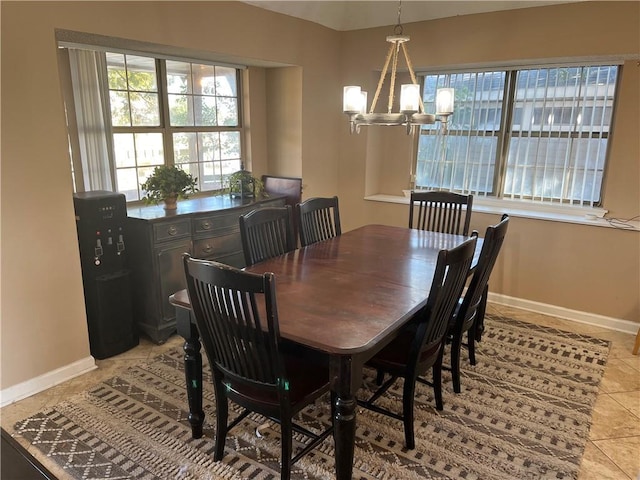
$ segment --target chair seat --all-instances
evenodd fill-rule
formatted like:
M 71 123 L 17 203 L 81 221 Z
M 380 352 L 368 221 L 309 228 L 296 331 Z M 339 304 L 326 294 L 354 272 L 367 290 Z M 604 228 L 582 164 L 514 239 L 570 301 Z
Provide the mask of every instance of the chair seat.
M 313 399 L 317 398 L 329 389 L 328 381 L 329 377 L 328 367 L 307 361 L 299 356 L 282 354 L 284 366 L 290 384 L 289 397 L 292 411 L 296 413 L 299 405 L 303 406 L 307 404 Z M 278 409 L 280 404 L 277 392 L 272 389 L 262 389 L 255 385 L 233 382 L 230 388 L 229 397 L 235 400 L 238 396 L 245 402 L 258 403 L 267 408 Z
M 401 375 L 406 369 L 410 350 L 415 337 L 416 331 L 414 325 L 410 325 L 404 331 L 374 357 L 365 363 L 366 365 L 377 369 L 381 369 L 392 375 Z M 434 344 L 427 346 L 421 350 L 418 363 L 422 368 L 421 374 L 425 372 L 428 368 L 432 367 L 437 358 L 437 353 L 443 344 L 439 341 Z M 431 362 L 423 363 L 425 359 L 434 359 Z

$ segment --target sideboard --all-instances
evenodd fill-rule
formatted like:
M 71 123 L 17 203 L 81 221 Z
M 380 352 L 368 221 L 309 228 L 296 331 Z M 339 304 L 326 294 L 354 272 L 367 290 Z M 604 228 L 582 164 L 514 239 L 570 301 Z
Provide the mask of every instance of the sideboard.
M 186 287 L 182 259 L 183 253 L 189 253 L 196 257 L 219 261 L 240 268 L 245 267 L 239 230 L 238 217 L 256 208 L 268 206 L 284 206 L 286 199 L 284 195 L 271 195 L 267 198 L 255 199 L 232 198 L 228 195 L 179 200 L 177 210 L 167 211 L 161 206 L 150 206 L 128 207 L 126 228 L 128 256 L 132 273 L 134 314 L 139 331 L 145 333 L 156 343 L 164 343 L 176 330 L 176 318 L 175 309 L 169 302 L 170 295 Z

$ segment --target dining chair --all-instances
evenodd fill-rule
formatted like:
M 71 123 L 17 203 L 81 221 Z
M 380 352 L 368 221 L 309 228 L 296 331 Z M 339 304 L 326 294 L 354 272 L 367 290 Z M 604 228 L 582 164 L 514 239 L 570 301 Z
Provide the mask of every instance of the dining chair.
M 358 400 L 359 405 L 371 410 L 404 421 L 405 447 L 412 450 L 415 446 L 414 429 L 414 398 L 416 381 L 433 386 L 437 410 L 443 410 L 441 379 L 441 372 L 444 342 L 449 320 L 459 300 L 469 273 L 477 241 L 476 237 L 471 237 L 457 247 L 439 252 L 434 275 L 426 305 L 405 327 L 395 339 L 365 364 L 377 370 L 379 387 L 367 400 Z M 398 378 L 404 378 L 401 414 L 389 410 L 374 403 L 395 383 Z M 432 383 L 420 378 L 432 368 Z M 390 378 L 383 382 L 383 377 L 389 374 Z
M 261 261 L 278 256 L 296 249 L 296 241 L 294 233 L 292 208 L 288 205 L 281 207 L 267 207 L 259 208 L 239 217 L 240 234 L 246 266 L 252 265 Z
M 285 203 L 295 209 L 295 205 L 301 201 L 302 193 L 302 177 L 287 177 L 268 175 L 262 175 L 261 179 L 264 186 L 264 190 L 269 196 L 280 195 L 285 195 Z
M 290 205 L 294 214 L 294 238 L 297 242 L 299 228 L 297 223 L 297 219 L 295 215 L 295 206 L 301 201 L 302 195 L 302 177 L 288 177 L 268 175 L 261 175 L 265 193 L 270 196 L 285 196 L 285 205 Z
M 211 367 L 215 394 L 216 420 L 214 460 L 219 462 L 223 457 L 227 433 L 253 411 L 279 423 L 281 428 L 281 479 L 288 480 L 294 463 L 314 448 L 333 432 L 332 425 L 315 434 L 292 420 L 295 415 L 329 391 L 329 376 L 328 363 L 308 362 L 302 357 L 288 353 L 280 338 L 275 277 L 273 273 L 255 274 L 213 261 L 192 258 L 189 254 L 184 254 L 183 260 L 188 293 L 199 334 Z M 228 403 L 230 399 L 244 410 L 228 423 Z M 308 440 L 294 454 L 292 435 L 294 431 L 303 435 Z
M 460 393 L 460 368 L 461 346 L 467 347 L 471 366 L 476 364 L 475 350 L 476 336 L 476 327 L 483 322 L 486 306 L 488 291 L 488 282 L 504 241 L 508 228 L 509 216 L 505 213 L 498 224 L 487 228 L 479 258 L 466 291 L 454 312 L 449 322 L 447 337 L 451 344 L 451 368 L 454 391 Z M 467 344 L 463 343 L 463 337 L 466 332 Z M 474 231 L 472 235 L 477 236 L 478 232 Z
M 431 231 L 468 236 L 473 202 L 473 195 L 465 195 L 452 192 L 436 191 L 412 191 L 410 198 L 409 221 L 409 228 L 413 228 Z M 417 209 L 417 214 L 413 211 Z
M 310 198 L 303 202 L 296 205 L 296 217 L 298 221 L 300 241 L 301 246 L 305 246 L 341 235 L 341 228 L 338 201 L 338 196 L 332 197 L 318 197 Z

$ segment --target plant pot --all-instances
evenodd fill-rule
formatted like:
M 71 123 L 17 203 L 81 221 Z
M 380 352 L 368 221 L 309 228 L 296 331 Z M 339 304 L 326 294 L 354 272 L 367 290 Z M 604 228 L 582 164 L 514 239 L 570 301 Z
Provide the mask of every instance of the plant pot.
M 167 210 L 176 210 L 177 208 L 177 198 L 176 196 L 172 196 L 164 199 L 164 209 Z

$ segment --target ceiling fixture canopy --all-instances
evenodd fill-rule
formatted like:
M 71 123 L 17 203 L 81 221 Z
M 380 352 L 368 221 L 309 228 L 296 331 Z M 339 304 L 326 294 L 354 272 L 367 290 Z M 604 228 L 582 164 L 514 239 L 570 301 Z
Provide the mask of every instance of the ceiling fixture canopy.
M 400 21 L 401 11 L 401 0 L 398 7 L 398 21 L 394 28 L 394 34 L 387 36 L 386 40 L 390 45 L 370 109 L 367 114 L 367 92 L 362 90 L 360 86 L 345 86 L 343 94 L 343 111 L 349 116 L 351 133 L 359 133 L 361 125 L 406 126 L 407 134 L 411 134 L 416 126 L 432 124 L 439 120 L 446 132 L 448 117 L 453 113 L 454 99 L 454 88 L 439 88 L 436 95 L 436 114 L 425 113 L 419 85 L 405 44 L 410 40 L 409 36 L 403 34 L 403 28 Z M 399 108 L 398 114 L 392 112 L 395 95 L 395 89 L 398 60 L 400 50 L 402 50 L 412 84 L 401 84 Z M 387 113 L 375 113 L 375 109 L 388 72 L 391 66 L 389 94 L 387 108 Z

